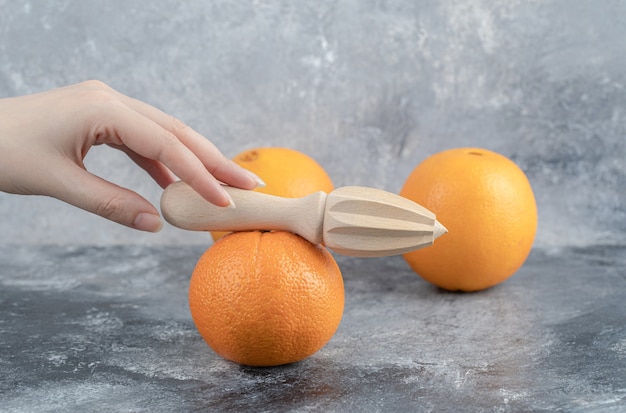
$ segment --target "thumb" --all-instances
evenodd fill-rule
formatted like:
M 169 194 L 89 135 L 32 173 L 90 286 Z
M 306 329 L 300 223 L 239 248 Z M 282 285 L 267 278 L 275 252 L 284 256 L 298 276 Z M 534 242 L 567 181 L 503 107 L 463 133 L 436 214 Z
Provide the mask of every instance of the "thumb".
M 163 226 L 157 209 L 147 200 L 138 194 L 128 189 L 121 187 L 103 179 L 72 163 L 66 163 L 63 167 L 65 171 L 57 170 L 55 175 L 64 178 L 53 183 L 47 192 L 47 194 L 82 209 L 123 225 L 139 230 L 151 232 L 158 232 Z

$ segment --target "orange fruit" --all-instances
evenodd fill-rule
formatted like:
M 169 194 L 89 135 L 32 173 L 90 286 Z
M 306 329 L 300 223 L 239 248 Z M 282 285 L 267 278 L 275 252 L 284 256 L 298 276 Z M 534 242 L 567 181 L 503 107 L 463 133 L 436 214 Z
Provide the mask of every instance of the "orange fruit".
M 313 354 L 325 345 L 335 333 L 341 321 L 344 305 L 344 287 L 340 270 L 333 257 L 323 246 L 315 245 L 292 233 L 281 231 L 269 232 L 248 231 L 231 233 L 213 244 L 200 258 L 193 272 L 189 288 L 189 304 L 193 320 L 201 336 L 216 353 L 225 358 L 248 366 L 274 366 L 299 361 Z
M 535 199 L 531 186 L 525 174 L 514 162 L 502 155 L 488 150 L 476 148 L 457 148 L 434 154 L 422 162 L 411 172 L 400 193 L 434 212 L 439 220 L 449 231 L 430 247 L 405 254 L 404 258 L 415 272 L 428 281 L 446 290 L 475 291 L 493 286 L 507 279 L 521 267 L 531 250 L 537 227 L 537 211 Z
M 244 151 L 234 157 L 233 161 L 244 168 L 250 170 L 264 180 L 266 187 L 256 188 L 255 191 L 272 195 L 290 198 L 304 197 L 319 191 L 330 193 L 334 188 L 332 181 L 322 166 L 309 156 L 297 150 L 281 147 L 262 147 Z M 215 241 L 227 233 L 215 231 L 211 234 Z

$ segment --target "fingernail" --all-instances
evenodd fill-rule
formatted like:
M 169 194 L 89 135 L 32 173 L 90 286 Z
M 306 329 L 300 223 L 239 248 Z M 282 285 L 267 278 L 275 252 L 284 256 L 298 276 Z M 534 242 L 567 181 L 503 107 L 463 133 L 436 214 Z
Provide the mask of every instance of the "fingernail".
M 256 187 L 258 188 L 262 188 L 266 186 L 266 184 L 259 176 L 252 172 L 248 170 L 245 171 L 249 174 L 249 175 L 256 183 Z
M 258 188 L 262 188 L 266 187 L 266 183 L 261 179 L 258 176 L 257 179 L 255 181 L 257 182 L 257 186 Z
M 150 232 L 156 232 L 160 231 L 163 225 L 161 220 L 159 216 L 151 213 L 143 212 L 137 215 L 133 223 L 133 227 L 139 230 Z
M 236 205 L 230 194 L 223 188 L 222 187 L 222 191 L 228 201 L 228 205 L 226 206 L 229 208 L 236 208 Z

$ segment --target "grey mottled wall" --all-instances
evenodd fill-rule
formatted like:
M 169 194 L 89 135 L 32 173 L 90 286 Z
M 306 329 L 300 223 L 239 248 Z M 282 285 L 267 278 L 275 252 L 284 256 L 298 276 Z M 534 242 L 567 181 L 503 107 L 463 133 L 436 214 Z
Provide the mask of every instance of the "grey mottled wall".
M 527 173 L 537 195 L 541 223 L 535 245 L 542 246 L 596 242 L 625 243 L 626 235 L 626 2 L 618 0 L 516 0 L 294 1 L 110 0 L 0 1 L 0 97 L 25 94 L 93 78 L 103 80 L 124 93 L 146 101 L 182 119 L 213 140 L 229 157 L 250 146 L 285 145 L 310 153 L 328 170 L 337 186 L 349 184 L 369 185 L 397 192 L 413 167 L 428 155 L 451 146 L 482 146 L 512 157 Z M 209 236 L 167 228 L 157 235 L 134 232 L 50 199 L 0 195 L 0 243 L 209 243 Z M 157 202 L 161 190 L 140 170 L 115 151 L 97 147 L 87 158 L 88 168 Z

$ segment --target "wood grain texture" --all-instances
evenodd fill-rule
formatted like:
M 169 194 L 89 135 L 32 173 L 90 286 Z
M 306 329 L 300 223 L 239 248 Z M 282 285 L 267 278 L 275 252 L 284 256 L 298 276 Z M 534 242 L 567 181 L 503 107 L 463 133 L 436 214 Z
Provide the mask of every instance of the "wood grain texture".
M 434 241 L 436 219 L 435 214 L 416 203 L 398 195 L 372 188 L 353 186 L 339 188 L 330 193 L 327 199 L 323 233 L 325 245 L 335 251 L 344 255 L 355 255 L 355 250 L 358 250 L 358 256 L 367 257 L 398 255 L 422 247 L 431 245 Z
M 225 186 L 234 201 L 236 208 L 218 207 L 206 201 L 185 183 L 177 182 L 166 188 L 161 199 L 161 209 L 164 217 L 170 224 L 183 229 L 199 231 L 283 230 L 296 233 L 315 244 L 323 244 L 339 254 L 362 257 L 371 257 L 396 255 L 433 244 L 436 237 L 446 232 L 445 228 L 438 223 L 434 213 L 415 203 L 398 195 L 372 188 L 354 186 L 338 188 L 329 194 L 320 192 L 301 198 L 286 198 Z
M 283 230 L 296 233 L 313 243 L 318 244 L 322 242 L 322 234 L 324 210 L 327 195 L 323 192 L 318 192 L 303 198 L 287 198 L 274 196 L 252 191 L 225 186 L 236 206 L 235 208 L 215 206 L 204 199 L 185 183 L 177 182 L 167 187 L 161 198 L 161 208 L 163 216 L 170 224 L 183 229 L 198 231 L 231 231 L 254 230 Z

